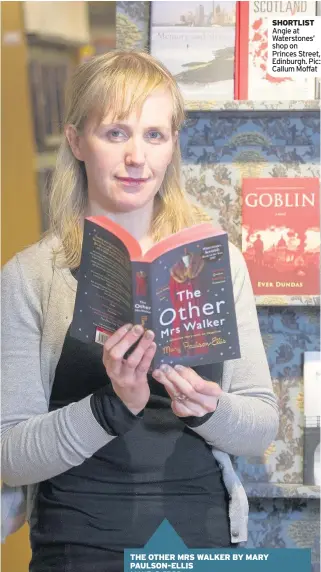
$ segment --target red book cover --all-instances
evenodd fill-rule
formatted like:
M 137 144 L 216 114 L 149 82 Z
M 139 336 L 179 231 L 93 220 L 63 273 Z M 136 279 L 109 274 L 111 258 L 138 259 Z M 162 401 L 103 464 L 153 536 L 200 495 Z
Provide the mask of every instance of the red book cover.
M 242 249 L 249 271 L 255 295 L 283 295 L 287 296 L 298 295 L 319 295 L 320 287 L 319 253 L 320 249 L 320 213 L 319 200 L 320 188 L 318 178 L 270 178 L 252 179 L 243 179 L 242 190 Z
M 236 30 L 235 61 L 234 84 L 234 100 L 248 100 L 248 42 L 249 20 L 249 1 L 237 1 L 236 8 Z

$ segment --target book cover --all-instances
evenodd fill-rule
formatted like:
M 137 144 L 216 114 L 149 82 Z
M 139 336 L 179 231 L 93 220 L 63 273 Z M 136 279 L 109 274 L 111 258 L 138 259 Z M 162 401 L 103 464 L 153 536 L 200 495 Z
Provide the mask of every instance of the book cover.
M 166 65 L 177 81 L 186 101 L 205 101 L 222 99 L 233 100 L 234 96 L 234 72 L 235 50 L 236 16 L 236 2 L 226 1 L 206 2 L 202 3 L 190 1 L 186 2 L 176 1 L 166 3 L 166 10 L 163 1 L 152 1 L 151 6 L 151 29 L 150 52 Z
M 304 484 L 315 485 L 321 485 L 320 453 L 320 427 L 321 405 L 320 399 L 321 377 L 321 352 L 308 351 L 304 353 L 304 421 L 304 467 L 303 476 Z
M 205 223 L 183 230 L 160 241 L 142 256 L 140 245 L 130 234 L 117 224 L 104 217 L 89 217 L 85 221 L 81 261 L 78 273 L 78 284 L 71 330 L 71 335 L 86 343 L 104 343 L 110 334 L 126 323 L 142 324 L 144 328 L 154 330 L 157 349 L 152 366 L 157 367 L 163 363 L 193 365 L 213 363 L 240 358 L 239 344 L 229 257 L 228 236 L 223 230 L 216 232 L 211 223 Z
M 320 291 L 319 255 L 320 245 L 320 224 L 319 201 L 320 186 L 318 178 L 269 178 L 255 179 L 249 178 L 242 181 L 242 250 L 248 267 L 253 289 L 255 295 L 319 295 Z
M 246 100 L 298 100 L 315 99 L 315 78 L 307 76 L 303 77 L 271 76 L 267 70 L 268 48 L 268 22 L 272 17 L 287 18 L 299 17 L 308 18 L 316 15 L 316 3 L 311 1 L 304 1 L 300 2 L 294 1 L 266 2 L 260 1 L 240 1 L 237 6 L 237 26 L 235 63 L 237 84 L 235 90 L 235 99 Z

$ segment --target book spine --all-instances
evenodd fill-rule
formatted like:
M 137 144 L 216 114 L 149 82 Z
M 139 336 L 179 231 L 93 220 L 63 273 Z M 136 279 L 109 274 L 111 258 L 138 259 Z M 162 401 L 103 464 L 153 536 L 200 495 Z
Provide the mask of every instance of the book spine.
M 240 3 L 238 0 L 236 3 L 236 16 L 235 39 L 235 47 L 234 70 L 234 100 L 239 100 L 239 70 L 240 52 L 239 54 L 240 46 Z
M 320 416 L 316 417 L 308 418 L 305 417 L 303 440 L 303 484 L 308 485 L 319 485 L 318 476 L 318 448 L 320 448 Z
M 132 264 L 132 280 L 133 318 L 134 324 L 139 324 L 143 326 L 145 330 L 152 329 L 152 317 L 151 290 L 152 286 L 151 281 L 151 265 L 146 262 L 140 262 L 134 261 Z
M 235 59 L 235 75 L 234 98 L 236 100 L 248 100 L 248 66 L 249 54 L 248 50 L 249 46 L 248 42 L 249 38 L 249 1 L 238 1 L 236 7 L 236 36 Z

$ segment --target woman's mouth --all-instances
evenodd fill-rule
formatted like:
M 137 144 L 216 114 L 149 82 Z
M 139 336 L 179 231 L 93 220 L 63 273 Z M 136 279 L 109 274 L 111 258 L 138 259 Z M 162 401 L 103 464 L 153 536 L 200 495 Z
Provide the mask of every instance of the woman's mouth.
M 117 177 L 115 178 L 123 184 L 123 185 L 130 186 L 137 186 L 141 185 L 147 181 L 149 179 L 145 178 L 141 178 L 123 177 Z

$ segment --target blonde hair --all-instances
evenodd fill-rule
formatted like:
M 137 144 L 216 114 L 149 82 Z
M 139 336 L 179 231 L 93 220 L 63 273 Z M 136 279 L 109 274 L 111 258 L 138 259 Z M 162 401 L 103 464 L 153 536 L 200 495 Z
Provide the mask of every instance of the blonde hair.
M 168 70 L 158 61 L 148 53 L 133 51 L 114 51 L 93 58 L 81 64 L 75 69 L 66 92 L 65 125 L 72 124 L 80 133 L 88 117 L 92 116 L 99 122 L 110 112 L 119 120 L 126 118 L 136 109 L 140 109 L 148 96 L 157 88 L 164 87 L 170 91 L 173 101 L 172 131 L 179 131 L 184 121 L 184 102 L 176 82 Z M 81 252 L 83 220 L 87 202 L 87 179 L 84 164 L 75 158 L 65 135 L 57 156 L 56 166 L 52 179 L 49 203 L 49 215 L 50 225 L 49 232 L 60 239 L 61 247 L 55 254 L 60 255 L 71 269 L 79 265 Z M 153 239 L 156 243 L 162 238 L 199 222 L 211 219 L 201 209 L 189 203 L 180 183 L 181 160 L 179 142 L 176 142 L 172 160 L 168 167 L 162 184 L 157 196 L 159 207 L 155 211 L 151 229 Z

